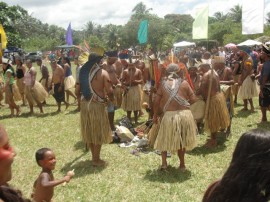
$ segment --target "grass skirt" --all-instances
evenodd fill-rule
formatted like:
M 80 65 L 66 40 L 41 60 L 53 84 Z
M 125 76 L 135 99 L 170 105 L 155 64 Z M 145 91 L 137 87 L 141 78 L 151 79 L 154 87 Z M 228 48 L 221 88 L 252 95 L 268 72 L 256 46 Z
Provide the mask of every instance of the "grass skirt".
M 67 90 L 68 90 L 74 87 L 75 85 L 75 81 L 72 75 L 71 75 L 67 77 L 66 77 L 64 81 L 64 89 Z
M 44 102 L 47 97 L 48 97 L 48 93 L 47 92 L 44 88 L 39 82 L 35 81 L 35 83 L 33 87 L 31 86 L 25 86 L 25 96 L 29 104 L 35 105 L 35 104 Z
M 123 90 L 120 86 L 116 86 L 113 91 L 114 97 L 114 103 L 113 101 L 114 106 L 117 106 L 115 107 L 120 108 L 122 103 L 122 98 Z
M 233 95 L 237 95 L 238 94 L 239 86 L 238 85 L 239 75 L 235 75 L 234 78 L 234 82 L 235 82 L 233 86 L 232 87 Z
M 156 140 L 154 146 L 155 149 L 162 151 L 169 151 L 173 153 L 174 153 L 181 149 L 192 150 L 197 144 L 196 138 L 197 132 L 197 127 L 192 114 L 190 110 L 180 110 L 176 111 L 166 111 L 161 121 L 160 126 Z
M 159 130 L 160 126 L 160 122 L 159 120 L 157 124 L 155 123 L 153 124 L 149 132 L 148 133 L 149 146 L 152 148 L 154 148 L 154 146 Z
M 256 82 L 252 80 L 250 76 L 248 76 L 244 81 L 242 84 L 239 89 L 238 96 L 239 98 L 244 99 L 250 99 L 254 97 L 257 97 L 258 96 L 257 85 L 256 87 Z
M 8 104 L 9 104 L 15 101 L 20 101 L 22 99 L 21 96 L 21 95 L 17 86 L 15 82 L 13 85 L 9 85 L 8 89 L 5 90 L 5 103 Z
M 46 79 L 42 79 L 40 83 L 41 83 L 41 85 L 45 88 L 43 89 L 47 90 L 46 83 Z M 48 88 L 51 84 L 52 78 L 50 77 L 49 76 L 47 84 L 48 86 Z
M 219 131 L 222 129 L 226 129 L 230 124 L 230 118 L 226 103 L 224 94 L 221 92 L 210 98 L 209 108 L 206 120 L 205 119 L 205 124 L 206 130 L 211 131 L 209 132 L 214 133 Z
M 20 94 L 24 94 L 24 90 L 25 86 L 24 82 L 24 78 L 19 78 L 21 79 L 17 79 L 16 82 L 17 86 L 19 90 Z
M 141 90 L 139 85 L 135 86 L 131 86 L 128 91 L 124 96 L 123 94 L 123 99 L 121 107 L 126 111 L 137 111 L 141 110 Z
M 91 143 L 92 144 L 100 145 L 110 143 L 112 142 L 112 132 L 110 128 L 110 124 L 109 123 L 107 110 L 105 105 L 94 101 L 90 102 L 82 99 L 81 104 L 80 116 L 81 128 L 81 133 L 82 139 L 89 147 Z
M 229 106 L 227 103 L 227 107 L 229 111 L 232 116 L 234 115 L 234 104 L 233 93 L 233 89 L 234 85 L 231 86 L 227 85 L 221 85 L 221 89 L 225 97 L 226 102 L 229 102 Z

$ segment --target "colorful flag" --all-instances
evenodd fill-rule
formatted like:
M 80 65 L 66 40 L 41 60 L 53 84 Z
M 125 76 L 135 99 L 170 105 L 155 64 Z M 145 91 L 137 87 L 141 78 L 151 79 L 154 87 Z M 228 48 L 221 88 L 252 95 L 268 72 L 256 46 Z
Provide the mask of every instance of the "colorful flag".
M 263 33 L 264 31 L 264 0 L 257 0 L 255 4 L 254 1 L 249 0 L 245 0 L 244 2 L 243 0 L 242 11 L 242 33 L 243 35 L 248 34 L 252 34 Z
M 139 26 L 138 35 L 138 40 L 140 44 L 143 44 L 147 42 L 148 36 L 148 20 L 145 20 L 141 21 L 141 22 Z
M 193 39 L 207 39 L 208 37 L 208 20 L 209 10 L 209 6 L 207 5 L 197 10 L 194 22 L 193 23 Z
M 5 49 L 6 47 L 7 41 L 6 34 L 2 25 L 1 23 L 0 25 L 0 31 L 1 39 L 0 43 L 1 47 L 0 48 Z
M 70 22 L 66 32 L 66 44 L 69 45 L 73 45 L 72 33 L 71 24 Z

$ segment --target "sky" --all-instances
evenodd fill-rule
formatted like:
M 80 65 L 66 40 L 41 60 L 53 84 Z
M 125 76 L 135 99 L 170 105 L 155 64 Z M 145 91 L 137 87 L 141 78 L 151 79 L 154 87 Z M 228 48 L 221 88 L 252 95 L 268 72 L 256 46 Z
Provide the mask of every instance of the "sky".
M 209 3 L 209 16 L 213 16 L 214 12 L 222 12 L 225 14 L 237 4 L 242 5 L 243 1 L 249 1 L 253 4 L 257 2 L 253 0 L 189 0 L 95 0 L 97 1 L 89 0 L 1 0 L 10 6 L 13 5 L 18 5 L 24 8 L 31 16 L 40 20 L 44 23 L 48 23 L 50 25 L 56 25 L 66 29 L 71 21 L 72 30 L 80 30 L 84 29 L 87 22 L 91 21 L 97 24 L 104 25 L 108 24 L 123 25 L 127 23 L 132 14 L 132 10 L 138 3 L 143 2 L 146 6 L 147 9 L 152 8 L 150 13 L 158 15 L 159 17 L 163 17 L 167 14 L 190 14 L 194 17 L 197 9 Z M 265 0 L 265 7 L 264 14 L 270 12 L 270 0 Z

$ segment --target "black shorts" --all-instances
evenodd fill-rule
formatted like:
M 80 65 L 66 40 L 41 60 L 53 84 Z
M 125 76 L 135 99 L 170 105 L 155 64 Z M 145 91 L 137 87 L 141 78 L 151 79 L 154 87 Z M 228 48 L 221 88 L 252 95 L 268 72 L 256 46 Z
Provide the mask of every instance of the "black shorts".
M 259 103 L 260 107 L 269 107 L 270 105 L 270 96 L 264 96 L 263 99 L 260 95 L 259 98 Z

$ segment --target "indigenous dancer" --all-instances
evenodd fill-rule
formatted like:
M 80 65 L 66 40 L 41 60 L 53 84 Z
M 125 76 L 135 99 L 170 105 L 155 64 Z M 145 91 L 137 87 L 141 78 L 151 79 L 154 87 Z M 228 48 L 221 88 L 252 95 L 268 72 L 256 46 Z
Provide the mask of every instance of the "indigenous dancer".
M 64 82 L 64 72 L 63 68 L 59 65 L 58 65 L 56 60 L 52 60 L 51 63 L 52 70 L 53 74 L 52 75 L 52 79 L 51 88 L 53 93 L 53 97 L 54 97 L 57 103 L 58 108 L 57 112 L 61 112 L 61 102 L 64 102 L 66 106 L 66 110 L 69 106 L 69 105 L 65 100 Z
M 234 84 L 233 88 L 234 100 L 234 104 L 237 104 L 237 95 L 239 90 L 239 86 L 238 84 L 239 78 L 242 73 L 242 59 L 240 57 L 240 53 L 236 53 L 235 56 L 234 60 L 232 61 L 233 69 L 233 75 L 235 84 Z
M 198 74 L 198 68 L 195 66 L 191 66 L 188 70 L 192 83 L 194 87 L 194 91 L 195 95 L 197 95 L 200 88 L 201 80 L 201 75 Z
M 92 162 L 93 166 L 105 166 L 105 161 L 101 160 L 100 156 L 100 152 L 102 144 L 111 143 L 112 139 L 112 134 L 108 118 L 108 114 L 106 109 L 107 101 L 107 96 L 109 96 L 111 102 L 113 99 L 113 91 L 111 83 L 109 81 L 109 77 L 108 72 L 100 68 L 99 64 L 104 54 L 100 51 L 102 53 L 90 53 L 88 61 L 81 67 L 79 78 L 82 95 L 80 116 L 81 124 L 81 132 L 82 138 L 85 144 L 90 148 L 92 155 Z
M 221 91 L 224 93 L 228 110 L 230 115 L 230 124 L 228 128 L 227 129 L 226 133 L 228 136 L 231 132 L 231 124 L 233 115 L 234 105 L 232 91 L 232 87 L 234 83 L 234 81 L 231 68 L 225 66 L 225 57 L 221 56 L 214 56 L 213 60 L 212 58 L 213 67 L 217 73 L 218 74 L 220 83 Z
M 32 67 L 32 62 L 29 58 L 26 62 L 26 66 L 28 67 L 28 72 L 27 70 L 24 76 L 25 90 L 25 95 L 27 100 L 29 104 L 30 110 L 30 114 L 32 114 L 34 113 L 33 108 L 36 103 L 40 110 L 40 113 L 44 113 L 42 104 L 45 100 L 45 99 L 48 95 L 47 91 L 44 88 L 40 83 L 36 81 L 36 72 L 33 66 Z
M 141 109 L 141 92 L 140 85 L 138 84 L 142 84 L 142 74 L 140 70 L 136 68 L 135 64 L 136 60 L 131 58 L 128 61 L 128 67 L 127 69 L 123 71 L 123 74 L 121 80 L 125 90 L 121 107 L 126 111 L 127 111 L 127 116 L 130 121 L 131 121 L 131 116 L 132 110 L 134 113 L 135 124 L 139 123 L 138 122 L 138 113 Z
M 15 74 L 14 70 L 10 64 L 8 59 L 6 58 L 2 58 L 3 69 L 4 75 L 4 81 L 5 85 L 4 86 L 5 98 L 5 102 L 8 104 L 11 111 L 11 112 L 10 116 L 13 117 L 14 115 L 14 109 L 16 109 L 16 116 L 19 116 L 21 112 L 21 111 L 20 107 L 14 102 L 21 100 L 21 95 L 15 81 Z
M 109 102 L 107 107 L 108 115 L 109 120 L 111 129 L 113 131 L 115 130 L 114 121 L 115 110 L 121 106 L 122 100 L 122 95 L 123 91 L 122 90 L 120 81 L 117 74 L 116 73 L 116 69 L 115 62 L 116 62 L 118 58 L 116 57 L 118 56 L 117 51 L 108 51 L 107 53 L 106 51 L 107 58 L 107 62 L 103 67 L 103 69 L 107 71 L 109 76 L 110 81 L 112 85 L 115 99 L 114 98 L 114 102 Z
M 49 85 L 51 82 L 51 80 L 47 66 L 42 63 L 42 59 L 40 57 L 38 58 L 37 58 L 36 62 L 38 66 L 40 69 L 42 77 L 41 78 L 39 81 L 48 93 L 49 91 Z
M 64 88 L 66 93 L 67 103 L 69 103 L 69 96 L 72 96 L 75 100 L 76 102 L 76 96 L 73 91 L 70 90 L 75 86 L 75 81 L 72 75 L 71 66 L 71 65 L 70 61 L 68 57 L 63 57 L 62 60 L 64 66 L 63 70 L 64 68 L 64 73 L 65 77 L 64 82 Z
M 267 120 L 266 112 L 270 105 L 270 48 L 266 46 L 263 46 L 261 54 L 262 59 L 265 61 L 262 68 L 260 75 L 259 81 L 260 85 L 259 104 L 261 108 L 262 117 L 261 122 L 266 122 Z
M 242 58 L 242 66 L 243 66 L 241 75 L 238 83 L 240 86 L 238 94 L 238 97 L 242 98 L 244 102 L 244 108 L 241 110 L 245 111 L 248 110 L 248 101 L 249 103 L 251 108 L 251 112 L 254 112 L 254 107 L 252 98 L 258 96 L 257 88 L 256 86 L 255 77 L 253 73 L 253 61 L 251 57 L 248 53 L 249 53 L 252 51 L 248 48 L 250 47 L 238 47 L 241 49 L 240 54 Z
M 218 75 L 214 70 L 210 70 L 210 65 L 208 64 L 201 64 L 200 67 L 200 72 L 202 76 L 203 74 L 200 90 L 200 92 L 209 107 L 210 108 L 206 107 L 205 116 L 205 128 L 209 131 L 211 135 L 210 138 L 205 145 L 206 147 L 211 148 L 216 147 L 217 143 L 216 137 L 218 131 L 228 128 L 230 124 L 230 119 L 228 110 L 226 106 L 226 102 L 224 94 L 220 91 L 220 85 Z
M 75 90 L 75 94 L 77 98 L 78 106 L 77 111 L 80 111 L 80 106 L 81 96 L 80 87 L 79 80 L 79 76 L 80 70 L 83 64 L 83 61 L 79 60 L 79 58 L 77 57 L 74 58 L 74 63 L 76 66 L 76 79 Z
M 24 75 L 26 71 L 26 68 L 21 57 L 18 54 L 15 58 L 16 68 L 16 83 L 18 87 L 19 91 L 20 92 L 23 104 L 24 107 L 26 105 L 25 100 L 24 90 L 25 88 L 24 79 Z
M 163 80 L 157 91 L 156 96 L 154 103 L 154 122 L 157 123 L 158 117 L 159 107 L 162 107 L 164 115 L 161 119 L 160 127 L 158 133 L 157 138 L 155 142 L 154 148 L 161 151 L 162 159 L 161 170 L 167 169 L 167 150 L 173 153 L 177 151 L 180 162 L 179 169 L 183 171 L 186 169 L 184 156 L 186 150 L 192 150 L 196 145 L 196 137 L 197 131 L 195 122 L 192 114 L 189 108 L 190 104 L 196 101 L 196 98 L 190 86 L 187 81 L 183 80 L 180 75 L 180 70 L 178 64 L 170 64 L 167 69 L 168 77 L 167 79 Z

